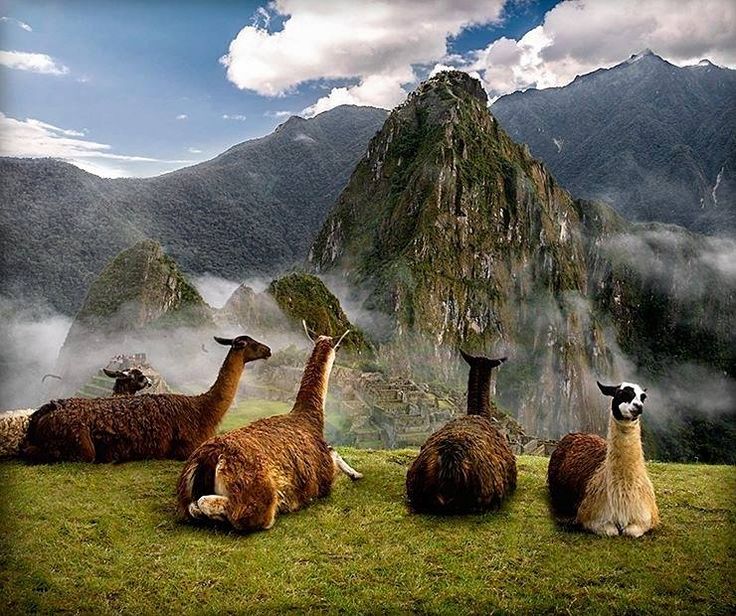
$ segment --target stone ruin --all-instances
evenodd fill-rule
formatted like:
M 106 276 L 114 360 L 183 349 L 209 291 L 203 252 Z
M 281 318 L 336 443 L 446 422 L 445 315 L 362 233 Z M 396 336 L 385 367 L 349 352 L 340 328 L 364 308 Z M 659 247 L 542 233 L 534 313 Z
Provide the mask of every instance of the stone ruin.
M 341 366 L 334 366 L 326 408 L 326 434 L 329 441 L 336 445 L 347 445 L 361 448 L 390 449 L 421 446 L 431 434 L 449 421 L 464 414 L 466 406 L 464 395 L 442 392 L 425 383 L 416 383 L 409 379 L 388 377 L 378 372 L 365 372 Z M 299 366 L 263 366 L 258 376 L 259 382 L 248 387 L 248 393 L 251 397 L 293 402 L 299 387 L 302 371 Z M 556 442 L 526 435 L 520 424 L 504 413 L 496 411 L 493 420 L 516 454 L 549 455 L 554 448 Z

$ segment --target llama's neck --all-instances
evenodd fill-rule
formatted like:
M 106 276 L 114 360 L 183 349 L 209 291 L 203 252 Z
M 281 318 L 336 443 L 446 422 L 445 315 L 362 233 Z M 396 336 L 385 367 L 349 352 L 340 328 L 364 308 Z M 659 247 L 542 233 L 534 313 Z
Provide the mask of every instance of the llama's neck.
M 114 385 L 112 393 L 113 396 L 120 396 L 128 394 L 127 387 L 123 385 L 116 382 Z
M 244 368 L 242 351 L 231 348 L 220 369 L 217 379 L 210 389 L 203 395 L 205 402 L 202 409 L 216 424 L 228 410 L 234 400 Z
M 291 413 L 298 416 L 306 418 L 309 424 L 321 433 L 324 428 L 324 409 L 327 393 L 329 377 L 333 366 L 335 354 L 333 349 L 328 345 L 317 345 L 312 353 L 305 368 L 296 400 Z
M 490 391 L 491 373 L 492 368 L 471 365 L 468 380 L 467 405 L 467 415 L 479 415 L 491 419 Z
M 607 471 L 615 476 L 620 480 L 634 480 L 642 475 L 646 475 L 643 451 L 641 441 L 641 429 L 639 421 L 623 425 L 611 418 L 609 422 L 607 450 L 605 463 Z

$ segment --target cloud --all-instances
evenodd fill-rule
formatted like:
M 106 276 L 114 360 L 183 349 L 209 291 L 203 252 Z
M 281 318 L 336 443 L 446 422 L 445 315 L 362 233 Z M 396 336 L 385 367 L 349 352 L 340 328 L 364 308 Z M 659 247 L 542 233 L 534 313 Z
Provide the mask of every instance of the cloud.
M 0 155 L 4 156 L 37 158 L 42 157 L 59 158 L 97 175 L 104 177 L 119 177 L 131 174 L 125 172 L 120 166 L 114 167 L 108 166 L 107 161 L 119 161 L 129 163 L 150 163 L 181 164 L 193 162 L 189 160 L 163 160 L 151 157 L 124 155 L 111 152 L 113 146 L 80 138 L 86 136 L 87 130 L 82 131 L 62 128 L 36 119 L 17 120 L 0 112 Z
M 176 116 L 176 120 L 184 120 L 188 119 L 188 115 L 186 114 L 180 114 Z
M 22 29 L 28 32 L 33 32 L 32 27 L 28 24 L 22 21 L 12 18 L 5 16 L 0 17 L 0 22 L 14 23 L 15 24 Z
M 282 110 L 277 110 L 275 111 L 267 111 L 262 114 L 266 117 L 280 118 L 289 117 L 294 114 L 290 111 Z
M 64 75 L 69 72 L 69 68 L 59 63 L 50 56 L 46 54 L 15 51 L 0 51 L 0 65 L 4 66 L 11 69 L 22 70 L 43 74 L 58 75 Z
M 203 151 L 200 149 L 192 147 L 189 147 L 187 151 L 190 153 L 195 154 L 201 154 Z
M 229 120 L 244 121 L 248 118 L 244 115 L 240 114 L 222 114 L 222 116 L 221 116 L 223 120 Z
M 577 76 L 602 67 L 607 68 L 648 47 L 677 65 L 690 65 L 706 57 L 721 65 L 736 67 L 736 5 L 730 0 L 650 0 L 643 2 L 636 0 L 565 0 L 546 13 L 543 23 L 525 34 L 518 41 L 504 37 L 497 39 L 484 49 L 474 52 L 466 68 L 479 71 L 483 76 L 487 91 L 493 96 L 531 87 L 544 88 L 565 85 Z
M 393 107 L 407 95 L 402 85 L 416 81 L 414 65 L 433 64 L 447 56 L 447 38 L 456 35 L 469 26 L 499 21 L 504 0 L 466 0 L 451 2 L 414 0 L 403 2 L 380 0 L 373 2 L 333 2 L 329 0 L 314 0 L 307 3 L 296 0 L 276 0 L 268 5 L 270 24 L 277 15 L 284 18 L 282 30 L 270 32 L 262 17 L 241 30 L 231 42 L 227 53 L 219 60 L 227 69 L 227 78 L 239 88 L 252 91 L 265 96 L 283 96 L 302 84 L 322 80 L 347 80 L 351 83 L 336 87 L 304 111 L 308 116 L 341 104 L 354 104 Z

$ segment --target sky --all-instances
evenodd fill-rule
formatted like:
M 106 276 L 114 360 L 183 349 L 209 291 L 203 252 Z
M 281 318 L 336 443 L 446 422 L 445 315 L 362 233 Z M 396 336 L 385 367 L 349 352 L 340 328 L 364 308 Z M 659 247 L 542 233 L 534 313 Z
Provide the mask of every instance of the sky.
M 24 1 L 0 0 L 0 155 L 61 158 L 103 177 L 152 176 L 208 159 L 237 143 L 267 134 L 292 114 L 309 117 L 340 104 L 372 105 L 391 109 L 432 72 L 452 67 L 470 72 L 481 80 L 491 100 L 519 89 L 555 87 L 569 83 L 576 75 L 615 65 L 647 47 L 677 65 L 695 64 L 702 58 L 736 69 L 736 2 L 729 0 L 389 0 L 275 0 L 271 2 L 168 0 L 102 0 Z

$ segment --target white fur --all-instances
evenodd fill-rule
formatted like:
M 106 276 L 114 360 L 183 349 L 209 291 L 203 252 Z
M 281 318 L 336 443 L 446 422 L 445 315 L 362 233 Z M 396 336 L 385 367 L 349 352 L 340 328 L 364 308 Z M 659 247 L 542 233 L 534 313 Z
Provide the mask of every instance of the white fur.
M 364 478 L 362 474 L 354 469 L 342 458 L 338 452 L 331 448 L 330 447 L 333 461 L 337 470 L 342 471 L 346 475 L 352 480 L 355 481 Z
M 653 487 L 646 470 L 641 442 L 641 429 L 638 415 L 634 417 L 631 410 L 638 404 L 641 411 L 643 390 L 638 384 L 622 383 L 619 388 L 632 387 L 637 394 L 631 403 L 623 403 L 618 406 L 623 416 L 633 418 L 625 421 L 616 420 L 612 413 L 609 424 L 606 457 L 587 485 L 586 492 L 577 514 L 577 522 L 590 531 L 603 536 L 614 536 L 620 534 L 633 537 L 639 537 L 659 524 L 659 515 Z

